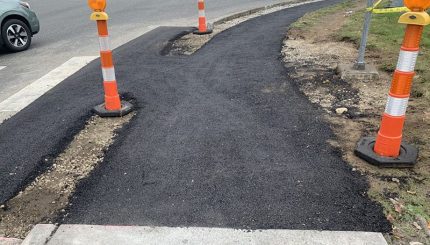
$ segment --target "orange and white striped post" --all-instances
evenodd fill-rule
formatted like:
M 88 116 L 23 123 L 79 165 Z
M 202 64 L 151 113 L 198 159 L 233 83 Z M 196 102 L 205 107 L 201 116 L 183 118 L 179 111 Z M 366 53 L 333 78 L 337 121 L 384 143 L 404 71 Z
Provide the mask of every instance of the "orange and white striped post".
M 388 98 L 385 111 L 383 115 L 379 131 L 376 139 L 367 137 L 362 139 L 359 143 L 356 154 L 369 162 L 379 166 L 390 167 L 410 167 L 415 164 L 418 156 L 418 150 L 412 146 L 402 142 L 402 133 L 413 80 L 416 71 L 414 71 L 418 56 L 420 43 L 424 27 L 430 24 L 430 17 L 425 11 L 430 5 L 430 0 L 405 0 L 405 5 L 414 12 L 406 13 L 400 17 L 399 23 L 406 24 L 405 36 L 402 44 L 396 69 L 394 73 Z
M 97 106 L 93 109 L 96 114 L 103 117 L 112 117 L 123 116 L 132 111 L 132 105 L 125 101 L 121 102 L 118 90 L 112 54 L 109 43 L 109 37 L 107 24 L 108 16 L 104 11 L 106 7 L 106 0 L 88 0 L 88 4 L 94 11 L 90 18 L 97 22 L 100 48 L 100 56 L 103 78 L 103 85 L 105 94 L 104 99 L 105 103 Z
M 207 34 L 209 34 L 213 32 L 212 28 L 210 28 L 208 22 L 207 24 L 207 20 L 205 12 L 205 1 L 203 0 L 198 0 L 198 12 L 199 16 L 198 21 L 198 30 L 194 31 L 194 34 L 202 35 Z

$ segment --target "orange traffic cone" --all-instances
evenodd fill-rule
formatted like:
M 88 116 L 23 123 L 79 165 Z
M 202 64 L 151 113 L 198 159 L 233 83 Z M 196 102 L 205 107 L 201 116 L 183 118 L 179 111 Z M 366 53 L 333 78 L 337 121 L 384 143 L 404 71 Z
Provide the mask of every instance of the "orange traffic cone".
M 105 0 L 89 0 L 89 5 L 96 11 L 91 15 L 91 19 L 96 21 L 97 23 L 99 37 L 100 51 L 100 57 L 102 69 L 104 90 L 105 94 L 104 99 L 105 103 L 97 106 L 93 108 L 95 113 L 102 117 L 112 117 L 123 116 L 132 111 L 133 107 L 131 104 L 125 101 L 121 102 L 118 91 L 113 60 L 112 53 L 109 43 L 108 27 L 107 26 L 108 15 L 103 11 L 106 6 Z
M 407 24 L 404 38 L 399 57 L 398 63 L 395 71 L 393 77 L 385 111 L 382 118 L 380 129 L 376 138 L 366 137 L 361 139 L 355 152 L 360 157 L 375 165 L 386 167 L 413 167 L 418 157 L 418 149 L 401 141 L 406 112 L 413 80 L 415 74 L 414 70 L 418 55 L 420 42 L 422 35 L 424 26 L 430 24 L 430 16 L 424 10 L 430 6 L 430 0 L 424 1 L 410 0 L 404 2 L 409 9 L 415 10 L 418 12 L 410 12 L 405 14 L 400 18 L 399 23 Z
M 202 35 L 207 34 L 209 34 L 213 32 L 212 28 L 211 28 L 207 22 L 206 16 L 205 13 L 205 4 L 204 0 L 198 0 L 198 4 L 199 18 L 198 30 L 194 31 L 194 34 Z

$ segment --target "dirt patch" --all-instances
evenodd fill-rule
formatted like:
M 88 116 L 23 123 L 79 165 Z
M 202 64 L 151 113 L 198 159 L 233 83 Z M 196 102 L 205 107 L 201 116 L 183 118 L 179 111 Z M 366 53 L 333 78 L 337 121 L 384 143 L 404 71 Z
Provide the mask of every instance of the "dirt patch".
M 317 0 L 308 1 L 304 2 L 299 0 L 290 0 L 281 3 L 257 9 L 249 11 L 232 16 L 226 18 L 219 21 L 215 22 L 213 28 L 212 26 L 213 31 L 211 34 L 203 35 L 196 35 L 192 33 L 186 34 L 173 41 L 169 51 L 168 50 L 167 55 L 190 55 L 198 50 L 215 36 L 221 32 L 243 22 L 257 17 L 275 12 L 280 10 L 297 6 L 309 3 L 319 1 Z
M 341 150 L 344 159 L 351 164 L 352 170 L 368 176 L 370 188 L 367 195 L 382 204 L 387 218 L 393 225 L 393 231 L 387 238 L 391 244 L 409 244 L 413 242 L 420 242 L 424 244 L 430 244 L 430 238 L 426 232 L 430 216 L 430 152 L 429 145 L 430 139 L 429 110 L 426 101 L 416 97 L 412 98 L 409 106 L 404 133 L 405 140 L 416 145 L 420 148 L 420 156 L 418 165 L 412 169 L 381 169 L 368 164 L 355 156 L 353 152 L 359 139 L 363 136 L 375 136 L 377 132 L 389 89 L 391 74 L 380 71 L 380 79 L 376 81 L 343 81 L 336 72 L 336 68 L 339 63 L 354 62 L 357 56 L 357 48 L 351 43 L 339 41 L 335 34 L 352 13 L 363 8 L 366 2 L 361 0 L 341 10 L 321 17 L 308 28 L 292 28 L 289 33 L 284 43 L 283 54 L 285 65 L 290 71 L 290 76 L 310 101 L 322 107 L 327 113 L 326 120 L 330 122 L 337 137 L 327 142 Z M 383 54 L 371 49 L 368 53 L 367 61 L 376 62 Z M 301 21 L 309 21 L 304 17 Z
M 133 114 L 120 118 L 101 118 L 97 116 L 92 117 L 87 123 L 84 129 L 78 134 L 74 138 L 65 151 L 58 156 L 53 162 L 53 166 L 43 174 L 39 176 L 28 186 L 16 196 L 0 207 L 0 236 L 24 238 L 36 223 L 53 223 L 58 215 L 66 216 L 65 210 L 68 204 L 69 199 L 74 192 L 77 184 L 80 180 L 86 178 L 97 165 L 103 161 L 104 153 L 113 142 L 117 130 L 121 128 L 132 119 Z

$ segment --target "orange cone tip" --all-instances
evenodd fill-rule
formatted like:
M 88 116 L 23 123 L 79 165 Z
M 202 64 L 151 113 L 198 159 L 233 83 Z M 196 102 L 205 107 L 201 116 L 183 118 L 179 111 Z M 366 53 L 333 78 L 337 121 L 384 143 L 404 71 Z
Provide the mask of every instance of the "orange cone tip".
M 106 0 L 88 0 L 88 6 L 95 11 L 104 11 L 106 7 Z

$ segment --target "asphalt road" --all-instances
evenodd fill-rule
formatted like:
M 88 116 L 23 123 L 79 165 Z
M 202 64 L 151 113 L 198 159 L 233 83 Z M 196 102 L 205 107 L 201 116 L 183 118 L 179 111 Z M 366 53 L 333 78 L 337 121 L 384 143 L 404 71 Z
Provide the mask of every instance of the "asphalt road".
M 4 100 L 30 83 L 36 80 L 74 56 L 98 55 L 98 48 L 97 33 L 94 23 L 89 20 L 90 11 L 86 5 L 86 1 L 48 0 L 28 0 L 39 17 L 41 22 L 41 31 L 34 39 L 31 49 L 23 53 L 12 54 L 0 49 L 0 66 L 8 66 L 0 72 L 0 101 Z M 172 26 L 187 26 L 194 25 L 197 20 L 197 0 L 167 0 L 163 1 L 155 0 L 108 0 L 108 12 L 111 18 L 110 22 L 110 31 L 113 48 L 121 45 L 141 35 L 155 26 L 165 25 Z M 233 13 L 282 1 L 280 0 L 218 0 L 214 1 L 208 0 L 207 5 L 207 13 L 209 20 L 217 18 Z

